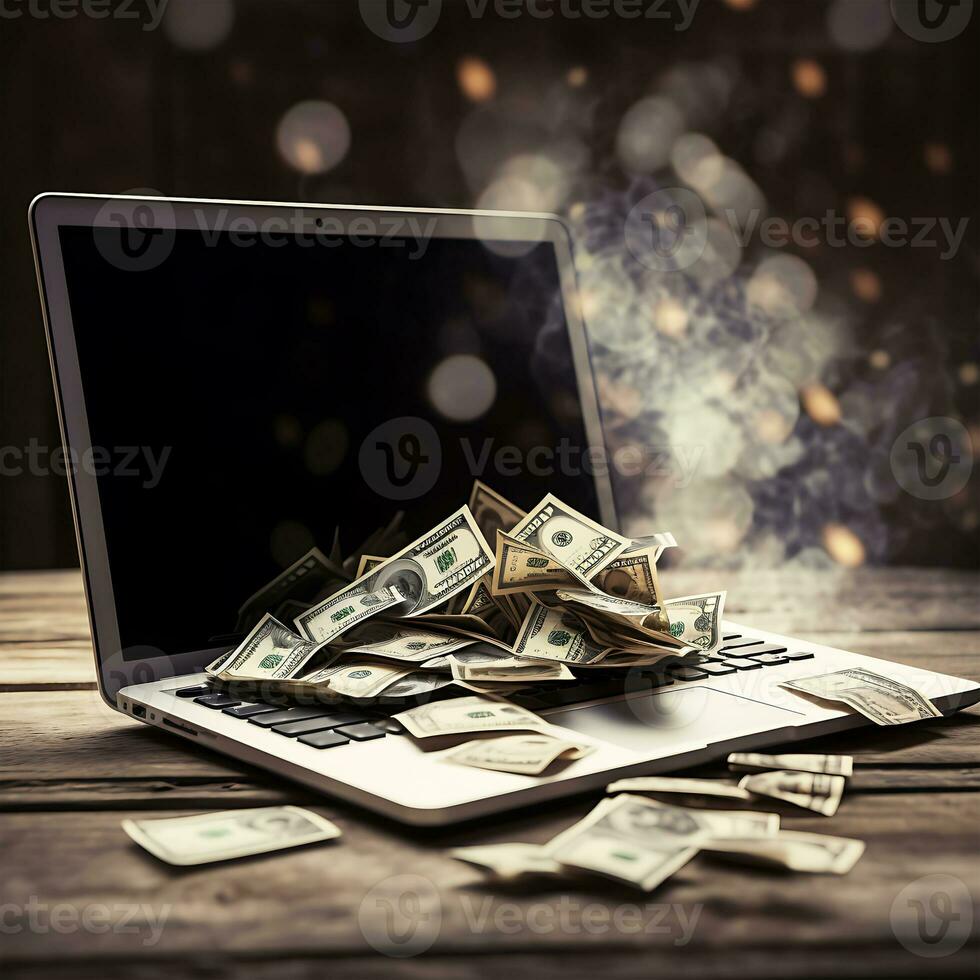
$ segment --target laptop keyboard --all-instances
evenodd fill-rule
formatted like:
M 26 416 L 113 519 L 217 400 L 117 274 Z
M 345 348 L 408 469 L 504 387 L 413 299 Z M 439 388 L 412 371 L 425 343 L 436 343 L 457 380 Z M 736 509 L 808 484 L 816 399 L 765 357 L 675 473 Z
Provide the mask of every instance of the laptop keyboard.
M 272 704 L 243 702 L 206 684 L 175 690 L 175 695 L 278 734 L 317 749 L 326 749 L 350 743 L 378 739 L 389 733 L 385 718 L 376 710 L 361 709 L 353 705 L 314 707 L 286 707 Z M 785 647 L 737 634 L 724 635 L 722 647 L 710 654 L 666 658 L 642 671 L 645 688 L 656 688 L 749 670 L 755 670 L 813 658 L 813 653 L 805 651 L 790 651 Z M 623 694 L 626 681 L 623 671 L 595 668 L 574 685 L 525 687 L 511 695 L 510 700 L 531 710 L 562 707 Z M 636 677 L 636 668 L 628 676 Z

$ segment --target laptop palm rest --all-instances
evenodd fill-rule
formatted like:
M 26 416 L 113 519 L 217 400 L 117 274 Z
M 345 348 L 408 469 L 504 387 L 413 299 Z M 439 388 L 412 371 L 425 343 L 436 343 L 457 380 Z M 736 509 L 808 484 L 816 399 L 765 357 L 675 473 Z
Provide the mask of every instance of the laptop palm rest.
M 803 720 L 803 715 L 791 710 L 705 687 L 690 687 L 681 690 L 650 694 L 635 694 L 615 701 L 579 707 L 564 708 L 545 714 L 549 722 L 608 742 L 623 748 L 654 756 L 673 754 L 681 747 L 694 743 L 708 744 L 733 742 L 741 737 L 784 728 L 790 729 Z

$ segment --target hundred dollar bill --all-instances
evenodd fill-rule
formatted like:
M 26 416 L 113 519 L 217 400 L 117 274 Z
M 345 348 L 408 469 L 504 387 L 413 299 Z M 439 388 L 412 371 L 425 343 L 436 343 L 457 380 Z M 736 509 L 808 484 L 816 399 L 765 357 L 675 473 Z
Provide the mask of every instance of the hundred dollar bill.
M 315 602 L 319 594 L 332 582 L 339 588 L 350 580 L 343 569 L 314 547 L 246 600 L 239 609 L 236 631 L 249 631 L 268 612 L 280 618 L 287 607 L 301 602 L 304 608 Z
M 801 772 L 820 773 L 850 777 L 853 773 L 853 757 L 842 755 L 812 754 L 789 754 L 769 755 L 754 753 L 731 753 L 728 757 L 728 765 L 733 771 L 762 772 L 770 770 L 789 770 Z
M 546 556 L 552 558 L 581 580 L 588 581 L 630 546 L 630 541 L 596 523 L 549 494 L 529 513 L 526 519 L 511 530 L 510 536 L 519 541 L 524 541 Z
M 475 480 L 468 505 L 480 530 L 488 542 L 494 542 L 497 530 L 508 531 L 525 518 L 525 512 L 479 480 Z
M 626 882 L 645 891 L 651 891 L 689 861 L 696 853 L 704 835 L 702 825 L 679 808 L 661 808 L 642 798 L 624 794 L 603 801 L 581 821 L 561 834 L 545 846 L 546 855 L 562 865 L 581 869 Z
M 365 654 L 384 659 L 420 663 L 440 655 L 448 654 L 474 644 L 474 640 L 420 628 L 404 623 L 382 623 L 374 621 L 365 624 L 358 632 L 356 640 L 351 645 L 343 644 L 344 654 Z
M 168 864 L 183 866 L 196 865 L 273 851 L 339 837 L 342 833 L 334 824 L 314 812 L 294 806 L 276 806 L 216 812 L 172 818 L 144 820 L 122 820 L 122 829 L 140 846 Z
M 670 630 L 670 624 L 662 608 L 619 597 L 599 594 L 584 590 L 558 589 L 555 594 L 558 600 L 564 604 L 583 607 L 609 621 L 641 629 L 646 629 L 661 632 Z
M 608 648 L 601 647 L 592 640 L 584 623 L 576 614 L 560 608 L 550 608 L 535 602 L 528 612 L 514 645 L 513 652 L 515 656 L 530 659 L 541 659 L 583 665 L 600 662 L 612 651 Z
M 366 584 L 355 584 L 337 593 L 300 615 L 294 622 L 301 633 L 313 641 L 323 644 L 336 641 L 343 633 L 385 610 L 404 605 L 409 599 L 394 583 L 369 591 Z M 369 581 L 363 578 L 362 583 Z
M 728 859 L 751 863 L 760 863 L 784 867 L 794 871 L 816 873 L 847 874 L 863 853 L 866 847 L 863 841 L 816 834 L 783 830 L 771 837 L 746 840 L 711 840 L 703 844 L 704 849 L 719 853 Z
M 687 646 L 699 647 L 702 652 L 709 652 L 717 648 L 721 642 L 721 633 L 720 626 L 723 616 L 724 606 L 727 593 L 723 591 L 667 600 L 663 607 L 670 621 L 670 634 Z
M 468 589 L 495 565 L 490 549 L 476 525 L 468 508 L 464 506 L 431 531 L 354 582 L 350 586 L 309 610 L 295 621 L 300 634 L 325 642 L 337 635 L 334 619 L 337 610 L 343 608 L 348 597 L 362 593 L 379 595 L 390 589 L 405 599 L 406 605 L 401 614 L 412 618 L 429 613 L 456 594 Z
M 659 605 L 662 601 L 662 593 L 660 589 L 656 566 L 656 561 L 662 550 L 659 546 L 635 551 L 627 551 L 611 562 L 595 577 L 594 584 L 608 595 L 649 605 Z
M 818 773 L 784 771 L 763 772 L 745 776 L 739 783 L 739 787 L 752 793 L 782 800 L 827 816 L 832 816 L 837 812 L 843 793 L 845 781 L 843 776 Z
M 558 562 L 526 543 L 519 541 L 498 530 L 496 540 L 495 567 L 493 575 L 492 591 L 495 596 L 506 596 L 511 593 L 522 593 L 552 590 L 561 587 L 578 586 L 581 582 Z
M 266 614 L 253 629 L 238 648 L 231 652 L 223 655 L 207 666 L 206 672 L 225 680 L 247 679 L 251 678 L 276 680 L 294 677 L 323 646 L 295 634 L 270 614 Z
M 408 698 L 414 698 L 424 695 L 428 695 L 436 691 L 454 684 L 453 678 L 429 670 L 426 664 L 424 669 L 415 671 L 404 676 L 383 689 L 377 699 L 381 702 L 399 701 Z
M 537 730 L 549 727 L 548 723 L 530 711 L 504 701 L 492 701 L 476 695 L 420 705 L 393 716 L 414 736 L 422 738 L 433 736 L 508 729 L 525 730 Z
M 691 778 L 654 776 L 650 777 L 634 777 L 617 780 L 607 786 L 606 792 L 610 794 L 625 792 L 635 793 L 646 792 L 658 794 L 676 794 L 690 796 L 717 797 L 723 799 L 751 800 L 751 795 L 748 791 L 737 786 L 714 780 Z
M 630 546 L 625 553 L 628 554 L 650 549 L 658 549 L 657 559 L 665 549 L 676 547 L 677 543 L 673 534 L 669 532 L 654 532 L 654 533 L 631 540 Z
M 387 559 L 378 556 L 368 555 L 362 555 L 359 560 L 355 576 L 355 580 L 359 579 L 378 566 L 384 563 Z
M 594 747 L 580 743 L 568 741 L 546 735 L 521 734 L 468 742 L 452 750 L 444 757 L 446 761 L 478 768 L 527 775 L 539 775 L 559 758 L 570 761 L 577 760 L 594 751 Z
M 363 662 L 351 662 L 323 668 L 290 683 L 288 687 L 283 686 L 283 691 L 290 690 L 296 693 L 313 688 L 325 688 L 337 695 L 354 699 L 364 699 L 376 697 L 397 681 L 411 674 L 414 668 Z
M 823 699 L 845 703 L 880 726 L 908 723 L 931 717 L 939 717 L 943 715 L 925 695 L 905 684 L 862 668 L 853 668 L 826 674 L 784 682 L 781 686 Z
M 467 863 L 489 870 L 500 879 L 512 879 L 525 876 L 542 875 L 559 875 L 562 869 L 558 862 L 549 856 L 544 848 L 539 845 L 523 843 L 500 843 L 496 844 L 456 848 L 449 851 L 450 856 Z
M 450 664 L 454 679 L 477 683 L 499 682 L 530 683 L 576 680 L 575 675 L 562 663 L 552 663 L 529 661 L 514 657 L 485 664 L 468 664 L 457 662 Z

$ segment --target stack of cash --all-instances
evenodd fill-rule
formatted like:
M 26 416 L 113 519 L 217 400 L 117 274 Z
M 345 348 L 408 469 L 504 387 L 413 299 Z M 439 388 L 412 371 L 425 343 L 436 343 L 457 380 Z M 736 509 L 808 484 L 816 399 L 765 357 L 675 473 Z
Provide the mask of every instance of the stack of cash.
M 449 686 L 492 696 L 519 690 L 522 685 L 575 682 L 578 669 L 639 667 L 690 651 L 708 652 L 719 646 L 725 592 L 664 599 L 656 570 L 660 554 L 677 543 L 667 531 L 632 540 L 603 527 L 549 494 L 527 513 L 478 480 L 468 503 L 422 537 L 388 556 L 372 553 L 397 540 L 398 517 L 345 560 L 336 542 L 329 556 L 315 548 L 245 602 L 239 614 L 239 629 L 249 629 L 242 643 L 207 666 L 207 672 L 223 684 L 252 686 L 264 696 L 389 702 L 429 695 Z

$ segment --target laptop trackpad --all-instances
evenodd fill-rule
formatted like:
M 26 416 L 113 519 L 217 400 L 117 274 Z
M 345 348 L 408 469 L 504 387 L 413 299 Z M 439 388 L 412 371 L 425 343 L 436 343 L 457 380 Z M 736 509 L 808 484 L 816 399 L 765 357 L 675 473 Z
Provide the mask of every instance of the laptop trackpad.
M 685 689 L 646 695 L 634 695 L 620 700 L 583 707 L 572 707 L 544 713 L 549 722 L 608 742 L 621 747 L 651 755 L 672 754 L 692 743 L 706 744 L 729 741 L 740 737 L 791 726 L 804 718 L 800 713 L 705 687 L 690 687 Z

